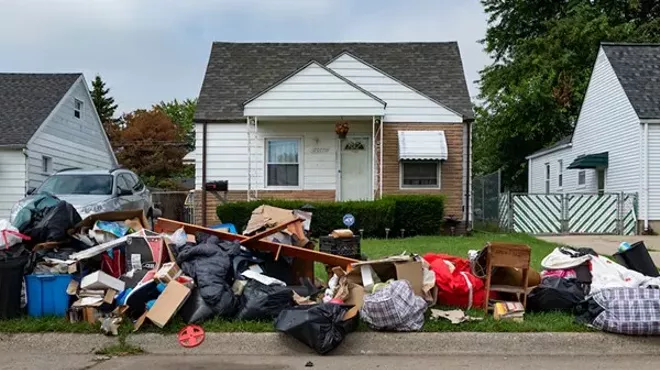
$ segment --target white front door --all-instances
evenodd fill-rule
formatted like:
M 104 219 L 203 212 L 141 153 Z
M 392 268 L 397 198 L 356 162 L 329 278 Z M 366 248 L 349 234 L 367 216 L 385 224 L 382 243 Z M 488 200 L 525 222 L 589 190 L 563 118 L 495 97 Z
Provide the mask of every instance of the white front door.
M 341 180 L 340 199 L 344 201 L 349 200 L 367 200 L 372 199 L 372 177 L 370 165 L 370 158 L 371 150 L 369 137 L 354 137 L 350 136 L 340 141 L 341 149 L 340 178 Z

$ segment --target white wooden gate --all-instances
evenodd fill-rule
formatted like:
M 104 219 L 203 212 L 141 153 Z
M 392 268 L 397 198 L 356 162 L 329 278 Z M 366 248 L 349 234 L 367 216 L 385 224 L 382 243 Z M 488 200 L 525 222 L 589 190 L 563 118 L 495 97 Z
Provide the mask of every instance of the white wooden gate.
M 610 234 L 633 235 L 637 234 L 637 195 L 620 193 L 592 194 L 580 193 L 558 194 L 542 194 L 508 193 L 500 196 L 500 226 L 505 229 L 530 234 Z

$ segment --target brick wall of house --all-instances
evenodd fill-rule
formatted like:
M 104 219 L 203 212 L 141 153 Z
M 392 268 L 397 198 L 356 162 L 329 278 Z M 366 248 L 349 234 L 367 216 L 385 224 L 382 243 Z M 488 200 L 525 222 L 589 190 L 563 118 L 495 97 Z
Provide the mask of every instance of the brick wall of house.
M 460 124 L 389 124 L 384 124 L 383 139 L 383 194 L 390 194 L 442 194 L 446 196 L 445 215 L 452 215 L 463 220 L 463 132 L 464 126 Z M 400 189 L 400 171 L 398 141 L 398 131 L 406 131 L 404 130 L 416 131 L 444 131 L 448 148 L 448 159 L 441 164 L 441 188 L 435 190 Z
M 301 191 L 259 191 L 259 198 L 264 199 L 291 199 L 313 201 L 335 201 L 335 190 L 303 190 Z M 207 192 L 207 225 L 212 225 L 220 222 L 217 216 L 216 209 L 220 202 L 213 194 Z M 202 208 L 202 191 L 198 189 L 195 193 L 195 201 L 194 206 L 195 212 L 195 224 L 202 225 L 202 213 L 200 212 Z M 227 194 L 227 201 L 244 201 L 248 198 L 246 191 L 229 191 Z

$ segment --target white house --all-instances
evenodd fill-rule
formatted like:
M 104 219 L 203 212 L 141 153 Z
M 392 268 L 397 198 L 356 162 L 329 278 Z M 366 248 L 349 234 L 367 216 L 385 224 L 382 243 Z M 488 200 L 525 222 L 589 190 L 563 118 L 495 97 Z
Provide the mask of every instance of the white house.
M 638 193 L 638 219 L 643 222 L 644 230 L 650 225 L 660 231 L 660 45 L 602 43 L 598 55 L 579 116 L 573 134 L 552 146 L 528 156 L 528 193 L 551 193 L 572 192 L 595 193 Z
M 24 197 L 28 188 L 39 186 L 48 175 L 65 168 L 110 168 L 116 166 L 117 162 L 107 137 L 96 112 L 86 83 L 82 74 L 32 74 L 0 73 L 0 219 L 9 217 L 9 213 L 15 202 Z
M 196 221 L 215 220 L 216 196 L 206 196 L 204 184 L 225 179 L 229 184 L 228 200 L 242 200 L 260 198 L 279 198 L 334 201 L 376 199 L 385 194 L 429 193 L 447 195 L 446 214 L 467 221 L 465 205 L 469 203 L 470 129 L 473 113 L 458 45 L 454 42 L 432 43 L 214 43 L 212 49 L 195 116 L 196 128 Z M 349 127 L 347 138 L 339 138 L 335 127 L 345 121 Z

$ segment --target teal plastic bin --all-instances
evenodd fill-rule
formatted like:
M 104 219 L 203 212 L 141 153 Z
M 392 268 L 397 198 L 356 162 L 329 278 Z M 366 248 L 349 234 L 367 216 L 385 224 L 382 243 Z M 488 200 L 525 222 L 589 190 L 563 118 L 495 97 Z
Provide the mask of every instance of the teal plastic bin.
M 26 287 L 28 315 L 32 317 L 53 316 L 65 316 L 69 305 L 69 297 L 67 293 L 67 287 L 72 279 L 72 275 L 34 274 L 26 276 Z

